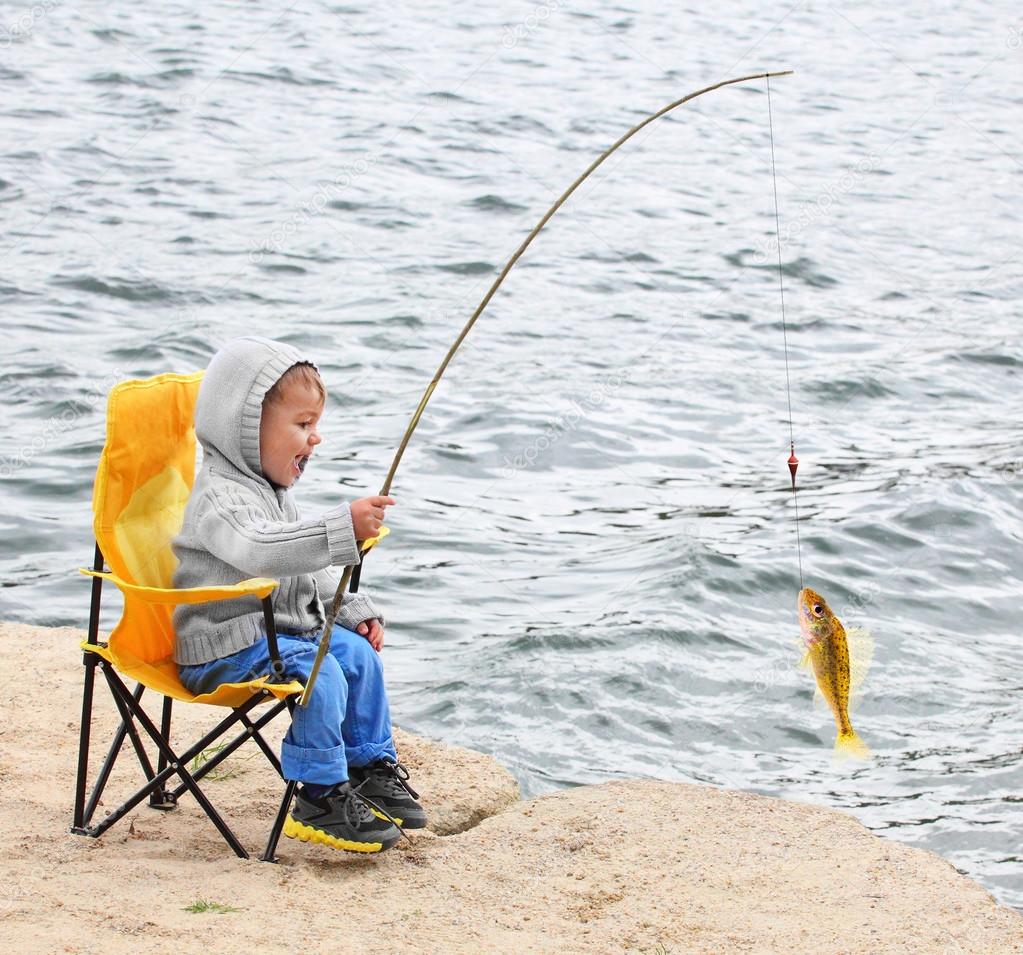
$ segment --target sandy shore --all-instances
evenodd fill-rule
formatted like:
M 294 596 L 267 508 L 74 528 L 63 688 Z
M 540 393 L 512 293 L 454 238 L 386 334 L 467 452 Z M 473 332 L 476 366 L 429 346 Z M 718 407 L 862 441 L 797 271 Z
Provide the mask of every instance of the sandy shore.
M 236 859 L 190 798 L 169 814 L 141 806 L 97 841 L 69 834 L 81 692 L 80 631 L 0 625 L 0 649 L 19 664 L 0 731 L 4 881 L 0 889 L 0 942 L 7 951 L 96 953 L 301 951 L 306 952 L 402 951 L 436 953 L 728 953 L 1023 952 L 1023 915 L 997 905 L 986 891 L 932 853 L 881 839 L 841 812 L 735 792 L 653 781 L 615 782 L 519 802 L 511 775 L 487 756 L 401 734 L 398 747 L 433 817 L 433 828 L 384 855 L 364 858 L 282 839 L 278 866 Z M 262 757 L 234 756 L 225 763 L 225 778 L 208 781 L 207 791 L 248 847 L 260 847 L 279 799 L 279 783 Z M 182 706 L 176 725 L 183 740 L 212 724 L 219 710 Z M 114 721 L 105 686 L 99 685 L 96 761 Z M 136 769 L 127 758 L 111 783 L 109 803 L 135 782 Z

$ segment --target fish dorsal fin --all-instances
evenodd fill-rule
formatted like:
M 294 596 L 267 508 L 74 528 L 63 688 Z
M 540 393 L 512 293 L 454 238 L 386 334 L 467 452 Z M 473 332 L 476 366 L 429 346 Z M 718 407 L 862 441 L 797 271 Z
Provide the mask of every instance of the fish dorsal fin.
M 858 627 L 850 627 L 846 633 L 850 665 L 850 690 L 849 707 L 850 713 L 857 706 L 862 696 L 864 681 L 871 665 L 874 648 L 874 640 L 869 630 Z

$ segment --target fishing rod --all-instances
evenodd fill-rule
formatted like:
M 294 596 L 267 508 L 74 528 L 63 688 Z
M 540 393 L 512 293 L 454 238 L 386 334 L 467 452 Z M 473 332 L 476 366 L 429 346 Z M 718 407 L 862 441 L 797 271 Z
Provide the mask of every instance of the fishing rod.
M 561 194 L 519 246 L 496 278 L 446 354 L 421 398 L 397 449 L 380 492 L 380 496 L 387 496 L 408 443 L 420 420 L 431 397 L 453 356 L 512 268 L 546 224 L 581 184 L 616 150 L 646 126 L 685 103 L 705 94 L 723 87 L 753 80 L 792 75 L 793 70 L 753 74 L 720 82 L 688 94 L 670 103 L 632 127 L 596 158 L 576 180 Z M 361 569 L 361 561 L 376 539 L 371 542 L 359 542 L 360 563 L 345 568 L 333 599 L 320 639 L 316 657 L 299 704 L 305 707 L 310 697 L 322 662 L 328 650 L 333 626 L 350 582 L 357 587 Z

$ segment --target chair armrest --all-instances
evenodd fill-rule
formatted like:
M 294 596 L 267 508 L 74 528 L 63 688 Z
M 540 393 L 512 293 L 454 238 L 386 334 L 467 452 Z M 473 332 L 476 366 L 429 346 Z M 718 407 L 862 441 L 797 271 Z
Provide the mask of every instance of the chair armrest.
M 278 585 L 278 581 L 267 578 L 254 578 L 242 581 L 236 584 L 214 585 L 205 587 L 183 588 L 179 589 L 147 587 L 127 582 L 112 573 L 80 568 L 80 573 L 87 576 L 102 578 L 113 583 L 123 592 L 129 592 L 152 604 L 184 605 L 230 599 L 242 596 L 254 596 L 262 600 L 268 596 Z
M 363 554 L 382 540 L 382 539 L 390 534 L 390 529 L 385 525 L 381 525 L 376 535 L 361 542 Z

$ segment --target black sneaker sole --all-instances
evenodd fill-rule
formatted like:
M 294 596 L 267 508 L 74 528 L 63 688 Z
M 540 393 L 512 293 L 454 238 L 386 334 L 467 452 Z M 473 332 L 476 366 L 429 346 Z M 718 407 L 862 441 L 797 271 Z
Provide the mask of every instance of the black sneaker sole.
M 284 824 L 283 833 L 286 837 L 299 840 L 303 842 L 320 844 L 344 851 L 368 854 L 381 852 L 394 846 L 401 836 L 397 831 L 378 841 L 358 841 L 342 839 L 314 826 L 298 821 L 290 813 Z

